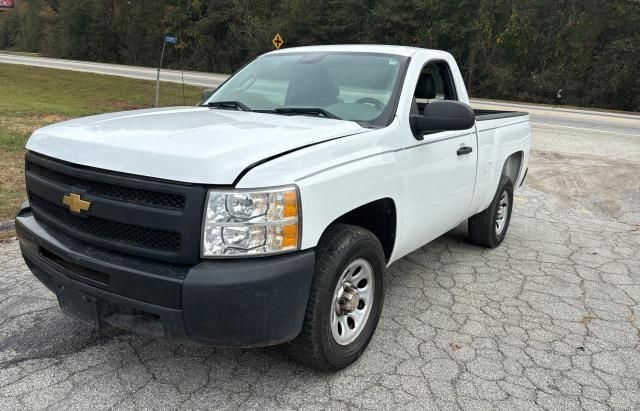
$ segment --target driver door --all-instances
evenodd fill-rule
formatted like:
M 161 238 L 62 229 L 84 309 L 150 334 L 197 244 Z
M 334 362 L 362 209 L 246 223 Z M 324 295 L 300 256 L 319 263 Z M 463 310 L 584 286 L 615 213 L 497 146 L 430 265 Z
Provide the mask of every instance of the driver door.
M 406 204 L 405 229 L 409 244 L 422 245 L 431 241 L 457 226 L 465 219 L 473 196 L 476 175 L 477 153 L 477 141 L 474 127 L 468 130 L 438 132 L 422 136 L 406 135 L 402 161 L 404 173 L 404 188 Z M 415 89 L 414 100 L 411 111 L 420 114 L 429 103 L 438 100 L 458 100 L 448 64 L 443 61 L 427 63 L 422 70 Z

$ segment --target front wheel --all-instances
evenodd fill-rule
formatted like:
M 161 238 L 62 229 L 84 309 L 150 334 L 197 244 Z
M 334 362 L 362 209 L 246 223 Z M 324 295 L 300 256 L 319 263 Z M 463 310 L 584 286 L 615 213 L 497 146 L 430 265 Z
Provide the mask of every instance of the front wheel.
M 316 251 L 316 267 L 303 326 L 301 333 L 292 344 L 292 351 L 299 361 L 311 368 L 321 371 L 335 371 L 345 368 L 357 360 L 367 347 L 375 331 L 382 309 L 384 297 L 384 276 L 385 261 L 383 249 L 377 237 L 367 230 L 359 227 L 343 224 L 333 224 L 324 234 Z

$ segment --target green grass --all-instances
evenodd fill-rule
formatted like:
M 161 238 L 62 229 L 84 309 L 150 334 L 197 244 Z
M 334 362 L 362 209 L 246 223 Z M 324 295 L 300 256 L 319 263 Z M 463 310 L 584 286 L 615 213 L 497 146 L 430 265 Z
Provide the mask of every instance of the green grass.
M 117 77 L 51 69 L 16 65 L 0 64 L 0 222 L 12 219 L 20 203 L 25 199 L 24 184 L 24 145 L 30 134 L 39 127 L 72 118 L 110 112 L 152 107 L 155 97 L 155 82 Z M 202 89 L 198 87 L 186 86 L 184 103 L 182 95 L 182 85 L 171 83 L 161 83 L 161 106 L 192 105 L 198 103 Z
M 0 91 L 0 114 L 21 115 L 41 115 L 52 114 L 74 117 L 127 109 L 152 107 L 155 94 L 155 82 L 101 75 L 33 67 L 0 64 L 0 77 L 2 84 Z M 161 106 L 182 105 L 182 85 L 165 82 L 161 87 Z M 187 86 L 186 91 L 186 104 L 194 104 L 198 101 L 201 88 Z
M 19 153 L 23 151 L 25 143 L 29 135 L 30 134 L 26 133 L 4 130 L 6 129 L 0 129 L 0 150 L 6 151 L 12 153 L 18 152 Z

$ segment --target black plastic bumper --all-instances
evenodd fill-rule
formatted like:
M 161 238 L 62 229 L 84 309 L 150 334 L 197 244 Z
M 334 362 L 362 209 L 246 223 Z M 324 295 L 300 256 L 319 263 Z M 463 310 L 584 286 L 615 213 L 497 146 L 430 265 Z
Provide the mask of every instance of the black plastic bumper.
M 51 290 L 56 293 L 63 309 L 77 318 L 96 327 L 111 325 L 138 333 L 176 340 L 191 340 L 223 347 L 248 347 L 272 345 L 292 340 L 301 330 L 316 259 L 312 250 L 272 257 L 218 261 L 207 259 L 192 267 L 164 263 L 108 251 L 77 241 L 35 220 L 27 204 L 16 217 L 16 228 L 24 258 L 34 275 Z

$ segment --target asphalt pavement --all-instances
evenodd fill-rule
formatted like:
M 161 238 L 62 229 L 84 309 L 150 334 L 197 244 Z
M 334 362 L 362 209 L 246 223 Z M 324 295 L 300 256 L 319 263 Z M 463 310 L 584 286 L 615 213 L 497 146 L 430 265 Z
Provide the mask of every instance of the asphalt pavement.
M 531 168 L 525 187 L 517 192 L 511 227 L 505 243 L 493 251 L 468 245 L 464 225 L 392 265 L 386 274 L 387 296 L 379 328 L 363 358 L 348 370 L 332 375 L 314 373 L 292 361 L 283 347 L 246 350 L 227 350 L 171 343 L 115 330 L 97 332 L 60 313 L 55 296 L 32 277 L 22 260 L 15 239 L 0 245 L 0 409 L 172 408 L 277 409 L 306 408 L 504 409 L 593 410 L 640 409 L 640 189 L 638 156 L 627 157 L 627 148 L 640 154 L 640 139 L 626 140 L 621 136 L 609 135 L 606 144 L 599 145 L 600 135 L 582 135 L 572 130 L 554 131 L 535 127 Z
M 386 273 L 387 296 L 381 322 L 368 350 L 355 365 L 338 374 L 319 374 L 302 367 L 288 357 L 286 347 L 244 350 L 228 350 L 172 343 L 115 330 L 97 332 L 62 314 L 53 295 L 34 279 L 23 262 L 15 239 L 0 244 L 0 409 L 176 408 L 267 409 L 319 408 L 466 409 L 627 410 L 640 408 L 640 138 L 635 134 L 640 126 L 625 117 L 594 121 L 568 126 L 535 125 L 529 175 L 523 188 L 517 191 L 511 226 L 504 244 L 492 251 L 469 245 L 464 224 L 392 265 Z

